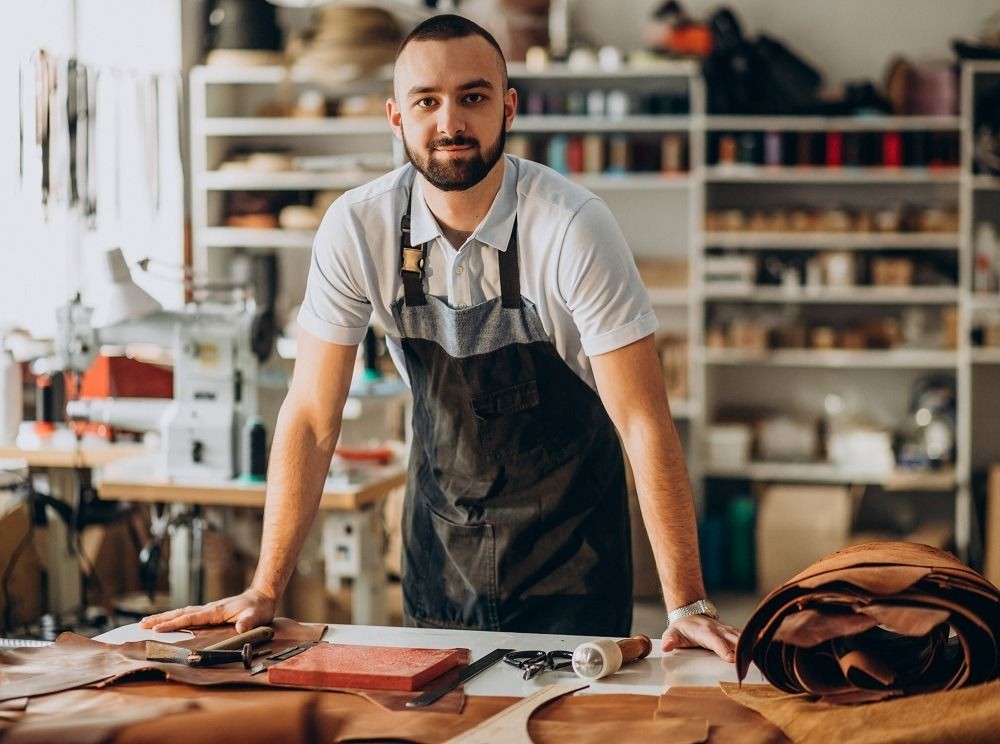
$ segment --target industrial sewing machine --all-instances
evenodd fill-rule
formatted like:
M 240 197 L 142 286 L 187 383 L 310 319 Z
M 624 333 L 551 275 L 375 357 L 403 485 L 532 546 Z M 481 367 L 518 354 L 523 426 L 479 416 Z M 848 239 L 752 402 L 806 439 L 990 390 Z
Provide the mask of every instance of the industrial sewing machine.
M 105 255 L 110 285 L 96 308 L 85 306 L 78 297 L 59 309 L 55 352 L 59 368 L 78 377 L 92 365 L 102 344 L 150 343 L 172 349 L 174 399 L 134 398 L 80 399 L 67 404 L 67 414 L 74 420 L 96 422 L 139 431 L 160 431 L 165 471 L 172 478 L 230 479 L 239 472 L 239 433 L 247 418 L 257 414 L 257 362 L 267 360 L 273 340 L 273 324 L 265 313 L 257 311 L 252 299 L 228 304 L 191 303 L 181 311 L 167 311 L 135 283 L 119 248 Z

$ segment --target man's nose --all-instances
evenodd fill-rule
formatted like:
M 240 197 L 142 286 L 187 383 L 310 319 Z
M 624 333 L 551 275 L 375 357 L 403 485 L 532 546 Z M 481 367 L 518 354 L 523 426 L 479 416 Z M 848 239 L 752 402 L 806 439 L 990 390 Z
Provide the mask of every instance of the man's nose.
M 439 133 L 452 137 L 465 131 L 465 121 L 460 106 L 452 102 L 446 102 L 439 108 L 437 125 Z

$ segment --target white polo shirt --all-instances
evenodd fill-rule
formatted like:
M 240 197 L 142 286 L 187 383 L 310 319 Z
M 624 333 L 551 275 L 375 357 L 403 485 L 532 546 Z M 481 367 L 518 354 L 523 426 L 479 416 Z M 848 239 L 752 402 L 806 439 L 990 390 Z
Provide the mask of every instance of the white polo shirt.
M 425 289 L 457 309 L 481 303 L 501 295 L 497 251 L 506 249 L 517 210 L 521 295 L 533 303 L 546 333 L 562 358 L 590 387 L 597 389 L 588 357 L 619 349 L 656 331 L 657 321 L 626 241 L 606 204 L 590 192 L 540 164 L 506 154 L 503 183 L 489 211 L 464 244 L 456 249 L 445 237 L 425 201 L 415 169 L 408 164 L 341 196 L 328 210 L 315 237 L 305 297 L 298 316 L 299 327 L 324 341 L 351 346 L 362 342 L 371 319 L 386 335 L 389 351 L 403 378 L 407 379 L 405 363 L 390 306 L 403 295 L 400 273 L 399 226 L 412 187 L 411 239 L 414 246 L 428 241 Z

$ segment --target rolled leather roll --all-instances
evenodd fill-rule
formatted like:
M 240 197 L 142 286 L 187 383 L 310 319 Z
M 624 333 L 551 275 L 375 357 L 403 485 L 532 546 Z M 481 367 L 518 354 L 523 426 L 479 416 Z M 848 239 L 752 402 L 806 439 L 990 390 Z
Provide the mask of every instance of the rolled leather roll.
M 818 561 L 770 593 L 755 610 L 742 631 L 735 655 L 739 680 L 743 680 L 752 661 L 772 685 L 788 693 L 807 693 L 834 704 L 864 703 L 904 695 L 959 688 L 996 679 L 1000 673 L 1000 592 L 992 583 L 948 553 L 926 545 L 903 542 L 875 542 L 842 549 Z

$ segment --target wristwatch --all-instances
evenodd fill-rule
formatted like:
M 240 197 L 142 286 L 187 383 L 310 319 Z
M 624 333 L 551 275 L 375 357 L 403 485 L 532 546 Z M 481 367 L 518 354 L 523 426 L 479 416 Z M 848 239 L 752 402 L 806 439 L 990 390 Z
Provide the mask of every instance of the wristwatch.
M 681 618 L 694 615 L 705 615 L 713 619 L 718 619 L 718 613 L 712 602 L 707 599 L 700 599 L 694 602 L 672 610 L 668 612 L 667 623 L 668 627 Z

